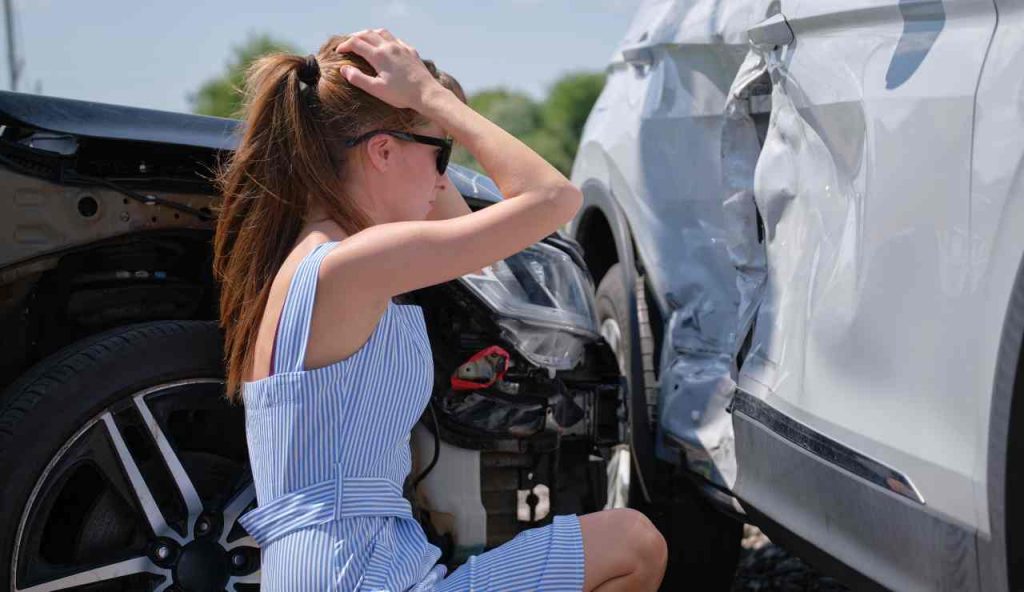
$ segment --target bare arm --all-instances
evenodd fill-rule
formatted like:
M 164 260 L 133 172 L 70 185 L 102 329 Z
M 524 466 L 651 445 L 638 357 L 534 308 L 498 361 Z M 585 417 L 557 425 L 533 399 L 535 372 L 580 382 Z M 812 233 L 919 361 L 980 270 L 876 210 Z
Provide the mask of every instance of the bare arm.
M 469 214 L 472 212 L 465 200 L 450 178 L 448 178 L 444 190 L 438 196 L 434 206 L 428 214 L 427 220 L 445 220 Z M 474 269 L 470 273 L 482 274 L 482 269 Z
M 351 83 L 395 106 L 412 108 L 442 126 L 479 161 L 507 199 L 480 211 L 444 220 L 398 222 L 373 226 L 347 239 L 345 248 L 336 250 L 324 263 L 345 283 L 357 281 L 367 297 L 386 297 L 446 281 L 481 268 L 516 253 L 553 232 L 574 216 L 583 200 L 580 192 L 556 169 L 514 137 L 464 104 L 429 75 L 414 50 L 382 30 L 356 33 L 337 49 L 359 53 L 378 70 L 373 78 L 351 67 L 342 72 Z
M 449 178 L 445 184 L 445 190 L 438 195 L 437 200 L 426 218 L 429 220 L 445 220 L 472 213 L 471 210 L 458 190 Z

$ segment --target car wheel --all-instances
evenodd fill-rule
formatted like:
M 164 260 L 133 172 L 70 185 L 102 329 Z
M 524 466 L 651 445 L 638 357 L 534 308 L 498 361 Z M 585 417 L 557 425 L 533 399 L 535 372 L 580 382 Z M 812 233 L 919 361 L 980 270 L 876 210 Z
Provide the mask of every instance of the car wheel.
M 628 410 L 627 391 L 619 389 L 622 397 L 616 405 L 617 434 L 611 442 L 605 437 L 600 445 L 584 448 L 561 444 L 557 461 L 556 478 L 557 487 L 551 497 L 551 509 L 554 514 L 575 513 L 580 514 L 610 509 L 631 507 L 630 499 L 642 499 L 642 492 L 634 491 L 638 482 L 634 477 L 632 446 L 631 414 Z M 599 291 L 596 305 L 601 323 L 600 331 L 611 352 L 615 355 L 620 373 L 623 365 L 623 332 L 613 311 L 617 302 L 607 299 L 607 289 L 602 302 Z
M 628 377 L 630 372 L 626 361 L 630 359 L 632 344 L 628 338 L 629 317 L 626 307 L 628 302 L 620 264 L 615 264 L 608 270 L 599 285 L 596 294 L 596 307 L 600 333 L 616 356 L 620 372 Z M 623 443 L 613 449 L 607 464 L 607 493 L 605 509 L 621 507 L 630 507 L 644 497 L 639 480 L 635 478 L 636 470 L 632 453 L 632 432 L 629 421 L 624 421 Z M 641 337 L 642 353 L 652 356 L 653 342 Z M 651 386 L 648 381 L 653 379 L 653 372 L 650 376 L 645 372 L 645 390 Z M 647 398 L 649 408 L 651 398 Z M 631 409 L 626 412 L 632 416 Z
M 678 468 L 656 459 L 656 474 L 647 478 L 651 503 L 646 503 L 637 484 L 635 463 L 630 462 L 626 488 L 628 505 L 644 512 L 660 530 L 669 545 L 669 561 L 661 589 L 668 591 L 687 589 L 715 591 L 730 589 L 739 558 L 742 524 L 712 507 L 689 479 L 679 473 Z M 632 354 L 627 328 L 630 320 L 627 308 L 628 298 L 621 265 L 617 263 L 610 268 L 598 285 L 596 307 L 602 334 L 616 354 L 623 374 L 629 375 L 629 366 L 626 362 Z M 654 343 L 646 309 L 646 299 L 643 293 L 637 293 L 641 355 L 643 359 L 645 396 L 652 419 L 656 423 L 658 385 L 654 375 Z
M 9 387 L 0 398 L 0 474 L 5 475 L 0 495 L 0 554 L 11 568 L 0 573 L 0 589 L 21 591 L 79 589 L 94 591 L 215 589 L 237 591 L 258 589 L 260 551 L 236 519 L 256 502 L 245 442 L 243 408 L 224 399 L 221 335 L 213 322 L 161 321 L 121 327 L 71 345 L 41 361 Z

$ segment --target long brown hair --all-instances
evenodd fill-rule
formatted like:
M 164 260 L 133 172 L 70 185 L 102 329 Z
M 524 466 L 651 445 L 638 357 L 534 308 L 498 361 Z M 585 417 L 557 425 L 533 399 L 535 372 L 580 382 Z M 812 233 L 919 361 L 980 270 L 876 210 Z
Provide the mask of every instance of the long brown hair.
M 237 149 L 220 168 L 215 181 L 222 195 L 214 241 L 213 275 L 220 283 L 220 323 L 225 335 L 226 397 L 233 402 L 241 402 L 239 390 L 245 369 L 252 367 L 257 333 L 275 275 L 290 252 L 312 206 L 319 206 L 350 236 L 373 224 L 367 213 L 342 191 L 347 158 L 342 141 L 377 127 L 409 130 L 427 122 L 414 110 L 394 108 L 348 83 L 340 74 L 340 66 L 351 65 L 372 76 L 376 71 L 357 54 L 333 51 L 347 36 L 332 36 L 315 54 L 321 72 L 318 82 L 307 86 L 298 79 L 305 57 L 280 53 L 260 58 L 246 71 L 241 136 Z

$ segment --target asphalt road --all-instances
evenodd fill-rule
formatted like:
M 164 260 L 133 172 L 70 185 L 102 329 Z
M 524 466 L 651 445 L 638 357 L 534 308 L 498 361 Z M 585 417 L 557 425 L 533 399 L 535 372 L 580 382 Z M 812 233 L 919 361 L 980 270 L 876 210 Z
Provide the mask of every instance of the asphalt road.
M 820 574 L 798 558 L 792 555 L 780 546 L 773 543 L 755 527 L 747 526 L 744 533 L 743 550 L 733 586 L 732 592 L 846 592 L 848 588 L 832 578 Z

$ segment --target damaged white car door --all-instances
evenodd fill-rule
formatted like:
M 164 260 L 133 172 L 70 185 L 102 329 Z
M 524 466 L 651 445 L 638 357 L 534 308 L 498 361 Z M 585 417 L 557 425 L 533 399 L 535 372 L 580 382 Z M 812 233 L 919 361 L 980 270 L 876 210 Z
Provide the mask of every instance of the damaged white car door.
M 877 581 L 898 590 L 975 590 L 979 578 L 974 536 L 988 524 L 976 501 L 976 487 L 986 436 L 979 414 L 992 392 L 977 388 L 970 370 L 972 323 L 980 302 L 971 286 L 971 182 L 976 90 L 996 23 L 994 0 L 799 0 L 783 2 L 766 21 L 750 29 L 751 49 L 731 89 L 722 139 L 724 202 L 730 256 L 739 274 L 739 333 L 752 332 L 732 407 L 736 454 L 734 493 L 766 518 Z M 760 107 L 771 110 L 767 133 L 759 140 L 751 113 Z M 754 92 L 770 83 L 770 99 Z

